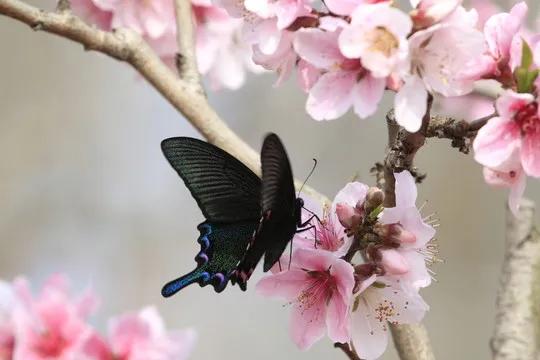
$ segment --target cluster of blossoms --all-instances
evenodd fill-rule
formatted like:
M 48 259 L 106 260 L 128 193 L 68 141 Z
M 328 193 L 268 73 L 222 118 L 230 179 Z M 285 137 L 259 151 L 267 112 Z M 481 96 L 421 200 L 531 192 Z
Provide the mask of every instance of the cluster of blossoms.
M 254 64 L 251 59 L 252 53 L 250 46 L 242 39 L 242 20 L 233 18 L 222 8 L 212 4 L 211 0 L 192 0 L 194 21 L 196 28 L 196 46 L 198 67 L 200 72 L 207 77 L 213 89 L 227 88 L 236 90 L 244 84 L 246 71 L 261 72 L 261 68 Z M 104 30 L 109 30 L 122 27 L 131 29 L 139 33 L 168 65 L 174 66 L 178 49 L 176 37 L 176 25 L 174 5 L 174 0 L 151 0 L 147 1 L 133 0 L 72 0 L 72 5 L 74 12 Z
M 478 80 L 490 79 L 499 82 L 506 91 L 496 104 L 497 117 L 480 131 L 474 145 L 476 161 L 485 166 L 484 175 L 489 184 L 510 188 L 509 205 L 515 212 L 525 188 L 526 176 L 540 177 L 540 127 L 537 114 L 537 68 L 540 61 L 539 35 L 522 27 L 528 9 L 524 1 L 515 5 L 509 13 L 503 13 L 488 0 L 473 0 L 474 9 L 468 10 L 462 6 L 462 0 L 410 0 L 410 10 L 398 8 L 389 0 L 192 0 L 196 33 L 197 60 L 200 72 L 207 76 L 213 88 L 237 89 L 244 83 L 246 71 L 259 72 L 264 69 L 278 73 L 278 85 L 296 72 L 300 89 L 308 93 L 306 112 L 316 120 L 330 120 L 338 118 L 352 108 L 358 117 L 366 118 L 374 114 L 385 91 L 395 92 L 394 105 L 397 122 L 411 132 L 419 131 L 430 97 L 453 104 L 462 99 L 468 108 L 493 109 L 492 103 L 478 97 L 469 96 Z M 74 11 L 105 30 L 120 27 L 128 27 L 140 33 L 165 61 L 172 65 L 177 51 L 175 14 L 172 0 L 73 0 Z M 525 59 L 521 55 L 526 47 L 530 51 Z
M 362 359 L 377 359 L 386 350 L 389 333 L 388 324 L 419 323 L 429 307 L 419 294 L 419 290 L 430 285 L 432 277 L 428 266 L 436 259 L 433 241 L 435 230 L 421 214 L 416 205 L 417 190 L 414 178 L 408 171 L 396 173 L 396 207 L 383 208 L 383 192 L 377 188 L 371 188 L 359 182 L 349 183 L 337 194 L 331 208 L 318 212 L 321 220 L 310 233 L 297 235 L 293 240 L 294 251 L 289 264 L 289 256 L 284 256 L 272 273 L 257 284 L 257 291 L 264 295 L 285 299 L 292 307 L 290 331 L 292 338 L 301 349 L 307 349 L 327 333 L 331 340 L 338 343 L 349 343 Z M 313 209 L 317 209 L 316 204 L 308 204 Z
M 97 306 L 98 300 L 90 290 L 75 298 L 69 295 L 69 285 L 65 277 L 56 274 L 47 280 L 37 297 L 33 296 L 26 280 L 20 277 L 12 283 L 0 282 L 0 360 L 44 360 L 49 359 L 72 360 L 184 360 L 188 358 L 197 336 L 193 330 L 186 330 L 167 333 L 162 320 L 155 308 L 147 307 L 137 313 L 128 313 L 110 320 L 108 336 L 103 338 L 87 323 L 87 319 Z

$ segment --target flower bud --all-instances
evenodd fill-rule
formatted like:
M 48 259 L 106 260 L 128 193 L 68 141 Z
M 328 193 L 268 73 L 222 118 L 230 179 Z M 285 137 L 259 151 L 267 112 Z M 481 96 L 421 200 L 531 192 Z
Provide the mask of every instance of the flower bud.
M 336 214 L 342 226 L 347 229 L 351 229 L 359 225 L 362 221 L 362 215 L 357 209 L 350 206 L 344 203 L 338 203 L 336 206 Z
M 380 251 L 381 260 L 379 261 L 382 266 L 388 274 L 395 275 L 402 275 L 406 273 L 410 270 L 410 266 L 404 257 L 397 250 L 393 249 L 385 249 Z
M 369 214 L 378 207 L 383 204 L 384 198 L 384 192 L 380 189 L 376 187 L 370 187 L 367 193 L 366 200 L 363 207 L 365 211 L 366 214 Z

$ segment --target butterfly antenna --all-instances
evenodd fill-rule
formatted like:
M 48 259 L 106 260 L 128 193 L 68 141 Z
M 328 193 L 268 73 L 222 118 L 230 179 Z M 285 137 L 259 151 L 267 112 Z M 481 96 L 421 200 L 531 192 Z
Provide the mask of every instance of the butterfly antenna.
M 313 173 L 318 163 L 316 159 L 314 159 L 313 158 L 314 164 L 312 168 L 302 185 L 298 192 L 298 196 L 296 197 L 299 197 L 302 190 L 305 185 Z

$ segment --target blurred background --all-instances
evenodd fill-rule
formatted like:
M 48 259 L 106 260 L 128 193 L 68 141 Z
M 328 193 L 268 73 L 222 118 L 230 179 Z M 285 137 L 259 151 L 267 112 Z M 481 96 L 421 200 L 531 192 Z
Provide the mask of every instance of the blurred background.
M 91 284 L 102 299 L 102 306 L 92 322 L 104 330 L 107 318 L 127 310 L 135 310 L 153 303 L 165 317 L 168 328 L 194 327 L 201 336 L 191 359 L 344 359 L 328 340 L 321 341 L 309 352 L 299 352 L 288 336 L 288 307 L 257 295 L 252 289 L 261 273 L 257 271 L 246 294 L 234 286 L 217 296 L 211 288 L 190 287 L 171 299 L 162 299 L 160 289 L 165 282 L 192 269 L 198 248 L 196 225 L 204 219 L 186 188 L 161 154 L 159 143 L 165 138 L 179 135 L 198 136 L 191 126 L 129 67 L 99 54 L 84 52 L 80 46 L 46 34 L 35 33 L 27 27 L 2 17 L 0 21 L 0 85 L 0 278 L 7 280 L 24 273 L 37 285 L 54 272 L 65 272 L 72 278 L 76 291 Z M 437 212 L 441 225 L 437 236 L 444 264 L 435 266 L 437 282 L 422 293 L 432 308 L 425 319 L 438 359 L 479 359 L 489 357 L 489 339 L 492 333 L 495 298 L 503 251 L 506 191 L 485 186 L 479 166 L 471 158 L 449 147 L 448 141 L 430 140 L 417 156 L 417 166 L 429 175 L 419 191 L 419 201 L 429 201 L 423 213 Z M 337 121 L 318 123 L 310 119 L 304 111 L 306 97 L 292 80 L 280 88 L 274 88 L 272 75 L 252 77 L 240 91 L 210 93 L 210 101 L 233 129 L 257 150 L 265 132 L 277 132 L 286 144 L 296 177 L 303 179 L 310 170 L 314 156 L 320 162 L 309 184 L 331 197 L 355 175 L 365 183 L 374 184 L 368 169 L 383 157 L 386 144 L 384 114 L 390 107 L 388 96 L 379 113 L 365 122 L 350 114 Z M 540 201 L 539 182 L 529 181 L 527 196 Z M 392 346 L 383 359 L 398 359 Z

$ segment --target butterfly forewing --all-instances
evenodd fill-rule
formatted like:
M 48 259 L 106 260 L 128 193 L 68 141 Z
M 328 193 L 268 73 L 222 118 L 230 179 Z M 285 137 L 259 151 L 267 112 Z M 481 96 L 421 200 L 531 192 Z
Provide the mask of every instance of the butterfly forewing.
M 292 171 L 288 157 L 284 147 L 278 136 L 274 134 L 270 134 L 265 138 L 261 152 L 262 180 L 262 210 L 263 214 L 269 211 L 276 217 L 276 213 L 291 214 L 294 209 L 295 198 L 296 200 Z
M 213 145 L 203 141 L 186 137 L 178 137 L 164 140 L 161 145 L 164 155 L 183 180 L 198 204 L 206 219 L 212 222 L 229 223 L 246 220 L 259 220 L 261 211 L 261 179 L 238 160 L 223 150 Z

